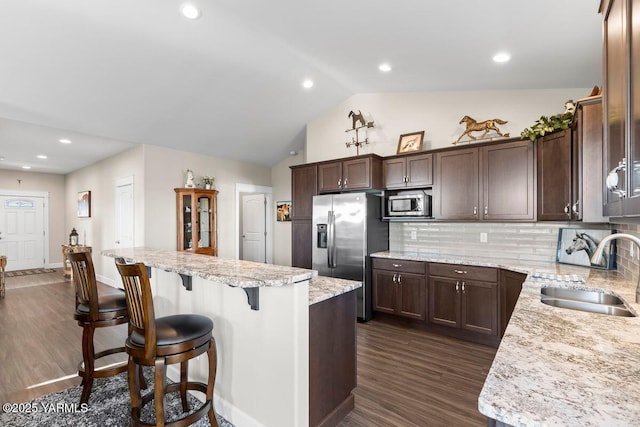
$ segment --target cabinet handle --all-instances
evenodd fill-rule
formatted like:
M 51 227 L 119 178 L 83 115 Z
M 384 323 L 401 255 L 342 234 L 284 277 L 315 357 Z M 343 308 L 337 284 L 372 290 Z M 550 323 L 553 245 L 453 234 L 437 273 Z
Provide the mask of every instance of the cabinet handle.
M 392 266 L 396 268 L 399 268 L 403 266 L 401 264 L 397 264 L 393 263 Z
M 579 215 L 579 211 L 578 208 L 579 204 L 579 200 L 577 200 L 572 207 L 573 213 L 577 215 Z
M 569 202 L 563 209 L 565 214 L 570 218 L 571 216 L 571 203 Z
M 400 284 L 401 282 L 401 274 L 398 274 L 397 280 L 397 284 Z
M 462 284 L 462 288 L 461 286 L 462 292 L 463 294 L 465 291 L 465 283 L 463 280 Z
M 409 177 L 407 176 L 404 177 L 404 182 L 407 183 L 409 183 Z
M 394 274 L 392 279 L 393 283 L 396 283 L 396 276 L 398 275 Z
M 474 206 L 473 211 L 473 215 L 477 215 L 477 206 Z
M 488 206 L 485 206 L 484 209 L 484 215 L 488 215 Z
M 456 292 L 459 293 L 459 287 L 460 283 L 458 280 L 456 283 Z
M 341 187 L 342 183 L 342 179 L 340 178 L 337 183 L 338 187 Z
M 458 274 L 467 274 L 467 271 L 463 270 L 459 270 L 455 269 L 454 272 Z
M 343 187 L 346 188 L 347 186 L 347 182 L 348 178 L 345 178 L 343 183 Z

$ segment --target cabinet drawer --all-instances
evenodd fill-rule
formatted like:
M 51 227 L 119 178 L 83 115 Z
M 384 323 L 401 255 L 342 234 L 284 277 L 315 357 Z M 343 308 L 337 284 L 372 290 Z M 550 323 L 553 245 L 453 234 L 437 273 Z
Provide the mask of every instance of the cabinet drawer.
M 412 261 L 395 259 L 377 258 L 373 258 L 372 267 L 375 269 L 380 269 L 384 270 L 397 271 L 407 273 L 425 274 L 425 263 L 418 261 Z
M 467 278 L 465 279 L 493 282 L 497 282 L 498 276 L 498 269 L 487 267 L 480 267 L 463 265 L 436 263 L 430 263 L 429 268 L 429 275 L 440 276 L 455 278 Z

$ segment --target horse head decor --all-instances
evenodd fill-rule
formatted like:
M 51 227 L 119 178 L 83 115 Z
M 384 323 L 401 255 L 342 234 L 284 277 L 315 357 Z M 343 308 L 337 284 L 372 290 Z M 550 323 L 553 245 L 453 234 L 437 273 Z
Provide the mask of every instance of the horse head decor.
M 490 130 L 494 130 L 497 134 L 503 137 L 509 137 L 509 133 L 504 134 L 500 132 L 496 124 L 503 125 L 509 122 L 496 118 L 479 122 L 466 115 L 460 120 L 459 124 L 466 123 L 466 129 L 454 143 L 453 141 L 453 145 L 456 145 L 466 134 L 473 140 L 478 139 L 472 135 L 471 136 L 471 132 L 476 132 L 485 131 L 479 138 L 483 138 Z
M 575 236 L 572 241 L 572 244 L 565 249 L 565 252 L 569 255 L 575 252 L 585 251 L 590 260 L 600 241 L 584 232 L 576 231 Z M 604 253 L 600 263 L 597 266 L 605 268 L 608 266 L 608 254 Z

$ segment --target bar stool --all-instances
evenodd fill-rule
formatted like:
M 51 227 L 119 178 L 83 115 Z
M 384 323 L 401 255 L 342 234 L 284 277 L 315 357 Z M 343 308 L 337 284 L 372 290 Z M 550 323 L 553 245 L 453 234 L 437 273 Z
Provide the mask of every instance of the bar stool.
M 83 388 L 80 403 L 87 403 L 91 392 L 94 378 L 100 378 L 114 375 L 127 371 L 127 364 L 121 364 L 108 368 L 95 370 L 95 360 L 112 354 L 125 351 L 124 346 L 110 349 L 95 353 L 93 336 L 96 328 L 118 325 L 129 322 L 125 293 L 99 296 L 97 290 L 97 284 L 91 256 L 89 252 L 76 252 L 68 251 L 67 255 L 73 270 L 73 280 L 76 292 L 76 308 L 74 317 L 83 328 L 82 344 L 83 360 L 78 366 L 78 374 L 82 379 Z
M 0 299 L 4 298 L 5 296 L 5 269 L 7 261 L 7 257 L 5 256 L 0 256 Z
M 153 399 L 155 403 L 155 417 L 157 426 L 187 426 L 208 415 L 210 424 L 214 427 L 218 427 L 213 404 L 213 388 L 216 374 L 217 356 L 215 339 L 212 334 L 213 328 L 213 321 L 205 316 L 190 314 L 173 315 L 155 318 L 153 302 L 149 279 L 145 265 L 141 263 L 125 264 L 122 259 L 116 259 L 116 265 L 124 284 L 132 331 L 126 341 L 125 348 L 129 356 L 128 367 L 128 377 L 131 400 L 131 418 L 133 426 L 146 426 L 151 425 L 140 420 L 142 408 Z M 207 400 L 194 413 L 190 414 L 169 423 L 165 423 L 164 406 L 164 396 L 168 393 L 180 391 L 183 414 L 188 412 L 187 390 L 196 390 L 205 394 Z M 207 384 L 188 381 L 188 361 L 206 352 L 208 356 L 209 368 Z M 141 397 L 139 378 L 140 365 L 155 367 L 155 379 L 154 390 Z M 180 382 L 166 385 L 166 365 L 180 363 Z

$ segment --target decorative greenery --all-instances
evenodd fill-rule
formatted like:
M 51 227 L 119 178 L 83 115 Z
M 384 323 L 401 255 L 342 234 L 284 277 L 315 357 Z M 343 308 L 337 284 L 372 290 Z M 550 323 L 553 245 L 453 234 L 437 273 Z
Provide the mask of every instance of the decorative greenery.
M 529 128 L 524 129 L 521 133 L 521 139 L 529 138 L 532 141 L 549 133 L 559 130 L 567 129 L 572 121 L 574 114 L 574 108 L 568 108 L 567 104 L 571 103 L 571 107 L 573 107 L 573 101 L 568 101 L 565 105 L 567 108 L 564 113 L 551 116 L 550 117 L 542 116 Z
M 211 176 L 202 176 L 201 178 L 201 182 L 206 185 L 206 184 L 211 185 L 215 182 L 215 177 Z

